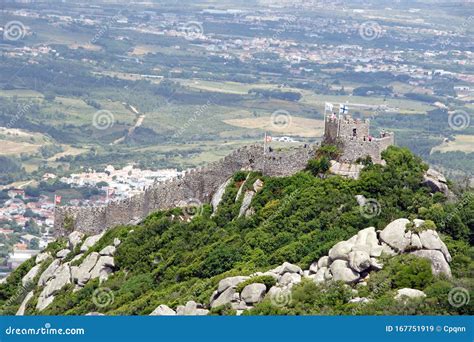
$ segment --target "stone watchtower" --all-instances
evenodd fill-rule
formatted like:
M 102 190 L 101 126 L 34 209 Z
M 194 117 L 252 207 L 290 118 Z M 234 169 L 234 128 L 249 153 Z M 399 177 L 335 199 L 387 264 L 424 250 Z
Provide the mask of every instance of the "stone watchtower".
M 343 116 L 337 116 L 333 114 L 325 118 L 325 125 L 324 142 L 339 145 L 343 151 L 339 161 L 352 163 L 358 161 L 356 159 L 370 157 L 374 163 L 382 163 L 381 154 L 385 149 L 394 144 L 394 134 L 390 132 L 383 132 L 377 137 L 370 135 L 370 121 L 367 119 L 362 120 L 353 118 L 347 115 Z

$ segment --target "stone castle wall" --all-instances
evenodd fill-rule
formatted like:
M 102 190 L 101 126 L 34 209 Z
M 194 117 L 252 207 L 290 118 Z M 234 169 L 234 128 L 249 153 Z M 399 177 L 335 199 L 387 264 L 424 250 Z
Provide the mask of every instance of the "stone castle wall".
M 107 205 L 90 207 L 57 207 L 55 211 L 55 220 L 54 225 L 57 235 L 63 235 L 67 234 L 64 224 L 66 218 L 72 219 L 74 229 L 89 234 L 94 234 L 115 226 L 120 225 L 139 222 L 152 212 L 175 207 L 181 203 L 209 203 L 213 195 L 221 184 L 225 182 L 236 172 L 243 169 L 247 170 L 260 171 L 269 176 L 289 176 L 305 168 L 307 163 L 314 155 L 314 148 L 310 146 L 301 147 L 284 150 L 277 150 L 263 154 L 263 147 L 258 144 L 238 149 L 218 162 L 213 163 L 207 167 L 190 170 L 181 178 L 154 185 L 143 192 L 130 198 L 111 202 Z
M 381 153 L 390 146 L 394 144 L 394 133 L 387 133 L 384 137 L 378 138 L 373 138 L 370 142 L 368 139 L 364 140 L 359 138 L 357 139 L 341 139 L 343 154 L 341 155 L 339 160 L 343 162 L 355 162 L 359 158 L 364 158 L 370 156 L 373 162 L 378 164 L 382 163 Z
M 353 137 L 355 131 L 357 136 L 361 138 L 370 136 L 370 124 L 368 120 L 364 120 L 354 119 L 349 116 L 339 118 L 337 117 L 327 117 L 325 124 L 325 139 L 327 142 L 334 143 L 341 138 L 346 138 Z

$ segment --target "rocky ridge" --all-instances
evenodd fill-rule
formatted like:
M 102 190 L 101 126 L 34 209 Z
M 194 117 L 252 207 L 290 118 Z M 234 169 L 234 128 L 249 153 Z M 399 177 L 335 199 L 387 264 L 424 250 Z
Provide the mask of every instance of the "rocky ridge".
M 400 254 L 413 254 L 430 260 L 433 274 L 451 277 L 451 270 L 449 264 L 451 256 L 446 246 L 435 231 L 431 229 L 423 229 L 425 221 L 416 219 L 412 222 L 403 218 L 393 221 L 380 231 L 376 231 L 373 226 L 362 230 L 348 240 L 337 243 L 330 249 L 328 254 L 313 262 L 307 270 L 302 270 L 299 266 L 286 262 L 279 266 L 266 272 L 258 272 L 248 276 L 234 276 L 222 279 L 209 300 L 210 304 L 208 310 L 228 304 L 239 315 L 244 311 L 252 308 L 256 304 L 267 298 L 277 305 L 284 304 L 293 286 L 300 283 L 304 277 L 318 283 L 334 281 L 341 281 L 349 285 L 360 284 L 365 286 L 371 272 L 380 270 L 384 267 L 380 260 L 382 255 L 393 256 Z M 176 311 L 165 305 L 158 306 L 150 315 L 177 315 L 204 314 L 204 305 L 189 301 L 184 307 L 190 306 L 196 310 L 184 310 L 179 306 Z M 418 290 L 405 288 L 398 290 L 395 299 L 415 298 L 424 297 L 424 293 Z M 275 280 L 275 284 L 268 289 L 266 285 L 257 281 L 263 276 L 269 276 Z M 371 299 L 355 297 L 349 301 L 355 303 L 366 303 Z M 239 292 L 237 287 L 244 282 L 250 282 Z M 250 279 L 256 279 L 253 284 Z
M 88 254 L 79 265 L 73 265 L 84 256 L 86 252 L 100 240 L 104 233 L 88 237 L 83 242 L 84 234 L 76 231 L 68 235 L 68 248 L 60 250 L 54 257 L 49 252 L 37 254 L 35 261 L 36 265 L 22 278 L 22 284 L 25 286 L 30 283 L 39 275 L 37 286 L 42 288 L 37 301 L 36 310 L 41 311 L 48 307 L 54 300 L 56 294 L 65 286 L 69 284 L 75 284 L 74 292 L 85 286 L 91 279 L 99 278 L 100 283 L 106 280 L 110 274 L 114 272 L 115 265 L 113 256 L 116 249 L 121 243 L 120 239 L 115 239 L 113 245 L 107 246 L 99 252 L 93 252 Z M 16 315 L 23 315 L 27 304 L 33 296 L 33 292 L 29 292 L 24 299 Z M 80 253 L 76 255 L 69 261 L 64 261 L 70 253 L 80 245 Z M 39 273 L 44 263 L 51 259 L 53 259 L 41 274 Z

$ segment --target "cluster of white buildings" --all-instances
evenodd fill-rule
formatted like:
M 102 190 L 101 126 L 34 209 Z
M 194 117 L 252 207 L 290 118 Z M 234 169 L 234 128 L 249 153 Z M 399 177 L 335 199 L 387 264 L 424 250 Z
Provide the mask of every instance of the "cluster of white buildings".
M 126 198 L 142 191 L 157 182 L 163 182 L 178 177 L 181 173 L 175 169 L 147 170 L 143 170 L 136 168 L 132 165 L 128 165 L 121 169 L 116 169 L 110 165 L 102 171 L 88 170 L 87 172 L 72 174 L 68 177 L 64 177 L 60 179 L 63 183 L 78 187 L 96 187 L 106 192 L 107 196 L 106 200 L 112 198 Z

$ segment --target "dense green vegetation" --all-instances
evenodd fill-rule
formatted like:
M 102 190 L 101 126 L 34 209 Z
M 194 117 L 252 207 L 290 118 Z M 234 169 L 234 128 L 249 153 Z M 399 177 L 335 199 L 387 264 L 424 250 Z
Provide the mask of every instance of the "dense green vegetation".
M 99 285 L 97 280 L 89 282 L 81 291 L 72 292 L 72 286 L 64 288 L 53 303 L 42 314 L 84 314 L 91 311 L 98 311 L 110 314 L 148 314 L 161 303 L 174 307 L 189 300 L 207 303 L 219 280 L 230 275 L 245 275 L 270 269 L 286 261 L 295 263 L 307 269 L 313 261 L 326 254 L 334 244 L 355 234 L 358 230 L 371 226 L 381 229 L 393 220 L 401 217 L 426 219 L 429 227 L 437 226 L 453 257 L 451 266 L 454 277 L 450 279 L 434 278 L 427 261 L 401 255 L 385 261 L 385 269 L 372 275 L 366 287 L 357 288 L 361 297 L 367 295 L 373 301 L 361 306 L 347 303 L 351 290 L 339 283 L 320 285 L 305 281 L 293 289 L 292 302 L 284 308 L 273 307 L 269 301 L 264 301 L 247 314 L 465 314 L 474 312 L 472 304 L 458 308 L 447 305 L 447 294 L 453 286 L 462 286 L 472 290 L 472 276 L 474 269 L 474 251 L 472 247 L 474 226 L 474 199 L 471 193 L 461 194 L 457 202 L 449 202 L 441 195 L 431 195 L 426 188 L 420 185 L 426 166 L 407 149 L 391 147 L 383 154 L 388 165 L 368 165 L 361 174 L 360 180 L 345 179 L 338 176 L 318 177 L 307 171 L 286 178 L 271 178 L 256 174 L 237 173 L 228 187 L 218 211 L 213 218 L 207 204 L 189 223 L 179 220 L 182 209 L 158 212 L 151 215 L 140 226 L 121 226 L 108 231 L 88 253 L 110 245 L 116 237 L 122 241 L 115 256 L 117 272 L 100 286 L 112 290 L 114 301 L 105 308 L 96 308 L 91 299 L 92 293 Z M 238 188 L 248 176 L 246 187 L 258 178 L 264 180 L 264 187 L 251 202 L 256 213 L 250 217 L 236 218 L 241 199 L 234 201 Z M 382 209 L 380 215 L 370 218 L 363 217 L 354 196 L 358 194 L 379 200 Z M 402 287 L 411 287 L 424 290 L 427 294 L 427 299 L 402 303 L 393 301 L 394 290 Z M 0 288 L 0 299 L 4 304 L 28 267 L 22 266 Z M 37 314 L 34 305 L 41 289 L 36 289 L 34 298 L 28 305 L 27 314 Z M 232 312 L 222 307 L 212 314 L 224 314 Z M 273 280 L 259 279 L 270 287 Z M 59 242 L 47 248 L 58 248 Z

